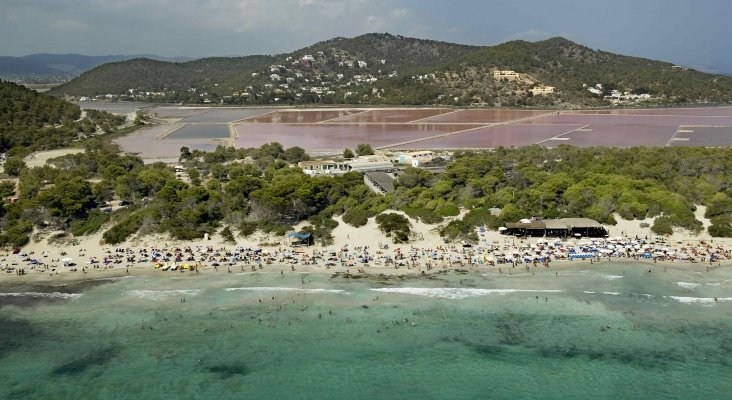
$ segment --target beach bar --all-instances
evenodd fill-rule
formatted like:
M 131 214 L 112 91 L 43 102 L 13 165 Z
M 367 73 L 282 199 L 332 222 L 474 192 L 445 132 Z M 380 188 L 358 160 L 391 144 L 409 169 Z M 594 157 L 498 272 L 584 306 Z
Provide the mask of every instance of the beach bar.
M 311 233 L 307 232 L 289 232 L 287 236 L 290 246 L 294 246 L 305 245 L 309 246 L 312 241 L 312 237 Z
M 500 230 L 503 234 L 515 236 L 537 236 L 560 237 L 576 236 L 593 237 L 603 237 L 607 236 L 608 232 L 604 226 L 595 220 L 584 218 L 573 218 L 551 219 L 531 218 L 533 219 L 525 219 L 515 223 L 506 223 L 505 229 Z

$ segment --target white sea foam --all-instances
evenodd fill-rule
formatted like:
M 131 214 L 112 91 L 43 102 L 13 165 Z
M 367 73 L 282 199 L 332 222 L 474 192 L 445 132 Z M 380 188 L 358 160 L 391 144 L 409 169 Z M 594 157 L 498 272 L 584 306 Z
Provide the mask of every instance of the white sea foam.
M 710 286 L 714 286 L 716 287 L 721 286 L 721 282 L 716 282 L 718 283 L 707 283 L 704 285 Z
M 614 280 L 623 279 L 623 276 L 613 275 L 603 275 L 602 278 L 608 280 Z
M 117 276 L 115 277 L 110 277 L 94 278 L 88 279 L 85 281 L 115 281 L 133 278 L 135 278 L 135 276 Z
M 80 293 L 73 293 L 51 292 L 47 293 L 37 292 L 13 292 L 11 293 L 0 293 L 0 297 L 36 297 L 55 298 L 59 298 L 63 299 L 70 298 L 72 299 L 77 298 L 84 296 L 84 294 Z
M 466 288 L 426 288 L 404 287 L 402 288 L 382 288 L 370 289 L 373 291 L 389 293 L 407 294 L 438 298 L 451 299 L 460 299 L 483 296 L 493 294 L 505 295 L 506 294 L 518 292 L 545 293 L 553 293 L 562 292 L 562 290 L 555 290 L 551 289 L 545 290 L 521 289 L 488 289 Z
M 701 284 L 696 283 L 684 282 L 676 282 L 676 285 L 686 289 L 693 289 L 701 285 Z
M 143 299 L 156 300 L 160 300 L 168 298 L 172 296 L 195 296 L 200 294 L 204 290 L 200 289 L 181 289 L 179 290 L 132 290 L 128 292 L 132 296 Z
M 291 292 L 314 293 L 346 293 L 345 290 L 337 289 L 311 289 L 301 288 L 279 287 L 238 287 L 234 288 L 225 288 L 224 291 L 280 291 Z
M 718 301 L 719 302 L 728 301 L 732 301 L 732 297 L 722 298 L 717 298 L 715 302 L 715 298 L 690 297 L 672 296 L 665 296 L 668 298 L 683 303 L 692 304 L 696 303 L 707 304 L 712 304 Z
M 620 295 L 620 293 L 616 292 L 599 292 L 600 294 L 618 296 L 616 295 Z M 590 294 L 598 294 L 598 292 L 590 291 L 583 291 L 583 293 Z
M 632 293 L 629 295 L 634 296 L 642 296 L 648 298 L 653 298 L 654 296 L 649 294 L 643 293 Z

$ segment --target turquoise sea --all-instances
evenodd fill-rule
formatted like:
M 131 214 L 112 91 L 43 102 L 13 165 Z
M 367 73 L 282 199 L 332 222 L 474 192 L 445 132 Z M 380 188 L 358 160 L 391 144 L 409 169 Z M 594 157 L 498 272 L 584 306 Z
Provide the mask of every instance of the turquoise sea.
M 578 265 L 555 275 L 553 270 L 517 271 L 510 275 L 484 272 L 452 273 L 430 277 L 349 279 L 321 274 L 276 273 L 175 273 L 63 284 L 0 284 L 0 399 L 531 399 L 732 399 L 732 267 L 705 271 L 704 265 L 673 268 L 635 264 Z

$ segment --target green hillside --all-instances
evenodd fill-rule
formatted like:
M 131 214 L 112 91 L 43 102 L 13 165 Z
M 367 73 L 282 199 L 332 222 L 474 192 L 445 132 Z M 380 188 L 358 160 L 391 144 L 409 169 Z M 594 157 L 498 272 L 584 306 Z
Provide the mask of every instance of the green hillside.
M 149 101 L 181 101 L 190 103 L 267 104 L 381 104 L 518 106 L 557 107 L 608 105 L 611 101 L 603 98 L 613 92 L 644 95 L 643 102 L 651 104 L 720 103 L 732 101 L 732 78 L 704 73 L 658 61 L 620 55 L 591 49 L 562 38 L 554 38 L 537 42 L 513 41 L 495 46 L 471 46 L 382 34 L 367 34 L 353 38 L 337 38 L 315 44 L 289 54 L 230 58 L 212 58 L 180 63 L 163 62 L 141 59 L 108 64 L 96 68 L 53 90 L 53 94 L 81 96 L 113 94 Z M 516 70 L 520 78 L 513 80 L 494 79 L 493 70 Z M 530 89 L 549 85 L 556 88 L 555 93 L 536 96 L 530 93 Z M 591 93 L 587 88 L 602 84 L 602 93 Z M 158 92 L 152 95 L 139 92 Z
M 57 94 L 84 95 L 91 96 L 109 94 L 124 94 L 130 89 L 153 92 L 164 91 L 186 91 L 192 88 L 204 87 L 208 85 L 212 86 L 239 73 L 267 65 L 273 61 L 275 57 L 267 56 L 249 56 L 232 58 L 220 57 L 207 58 L 184 62 L 172 62 L 158 61 L 144 58 L 105 64 L 84 73 L 77 78 L 53 89 L 50 93 Z
M 426 67 L 437 67 L 457 58 L 465 56 L 475 51 L 481 47 L 450 43 L 438 41 L 409 38 L 397 35 L 383 34 L 373 34 L 362 35 L 354 38 L 345 38 L 341 37 L 318 43 L 295 52 L 290 55 L 315 54 L 319 51 L 346 54 L 356 61 L 357 59 L 371 61 L 374 68 L 387 70 L 393 67 L 400 70 L 409 69 L 420 69 Z M 382 59 L 387 61 L 383 64 L 379 63 Z
M 585 93 L 584 84 L 594 85 L 600 82 L 606 91 L 616 88 L 622 91 L 630 91 L 638 93 L 648 93 L 681 102 L 691 101 L 732 102 L 732 79 L 725 76 L 715 75 L 674 67 L 669 63 L 636 57 L 625 56 L 588 48 L 563 38 L 557 37 L 538 42 L 512 41 L 496 46 L 482 48 L 447 65 L 446 68 L 453 71 L 464 71 L 470 67 L 481 68 L 485 73 L 489 68 L 508 69 L 530 74 L 543 83 L 554 86 L 561 92 L 572 94 Z
M 75 54 L 60 54 L 38 53 L 20 57 L 6 56 L 0 56 L 0 76 L 7 76 L 27 78 L 32 77 L 38 78 L 55 75 L 75 76 L 102 64 L 141 58 L 148 58 L 163 61 L 171 61 L 178 62 L 191 60 L 184 57 L 169 58 L 153 55 L 116 55 L 94 56 Z
M 69 146 L 74 142 L 97 133 L 110 132 L 124 122 L 125 118 L 112 115 L 102 111 L 87 111 L 86 118 L 80 118 L 81 112 L 78 106 L 52 96 L 36 92 L 16 84 L 0 80 L 0 153 L 5 153 L 9 156 L 22 156 L 37 150 L 49 150 Z

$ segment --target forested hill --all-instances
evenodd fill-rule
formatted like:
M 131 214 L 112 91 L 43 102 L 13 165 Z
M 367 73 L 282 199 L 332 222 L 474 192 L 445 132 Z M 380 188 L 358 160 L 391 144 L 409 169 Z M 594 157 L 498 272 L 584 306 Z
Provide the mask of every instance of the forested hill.
M 644 95 L 642 101 L 656 104 L 723 102 L 732 102 L 732 77 L 704 73 L 663 62 L 619 55 L 591 49 L 562 38 L 554 38 L 537 42 L 513 41 L 495 46 L 470 46 L 384 34 L 367 34 L 352 38 L 337 38 L 315 44 L 289 54 L 230 58 L 212 58 L 180 63 L 161 62 L 139 59 L 100 66 L 53 90 L 53 94 L 83 96 L 114 94 L 149 101 L 173 101 L 240 104 L 382 104 L 520 106 L 544 106 L 567 107 L 582 105 L 608 105 L 612 99 L 605 97 L 613 94 Z M 518 72 L 516 79 L 494 78 L 493 71 L 506 69 Z M 536 96 L 530 89 L 555 86 L 556 92 Z
M 105 64 L 84 73 L 79 77 L 53 89 L 52 93 L 83 95 L 120 94 L 127 93 L 129 88 L 152 92 L 165 91 L 187 91 L 192 88 L 212 86 L 221 81 L 229 78 L 234 74 L 252 70 L 271 64 L 276 59 L 271 56 L 249 56 L 245 57 L 221 57 L 207 58 L 186 62 L 168 62 L 142 58 L 119 62 Z
M 125 121 L 125 117 L 120 117 L 101 111 L 88 110 L 85 118 L 80 119 L 81 111 L 78 106 L 56 97 L 36 92 L 16 84 L 0 80 L 0 153 L 5 153 L 9 156 L 22 156 L 37 150 L 48 150 L 68 146 L 75 142 L 98 133 L 111 132 Z
M 73 120 L 79 118 L 80 110 L 78 106 L 60 99 L 33 91 L 13 83 L 0 80 L 0 130 L 31 128 L 39 128 L 45 125 L 60 123 L 64 118 Z M 5 147 L 0 144 L 0 151 L 6 151 Z
M 152 55 L 115 55 L 93 56 L 77 54 L 56 54 L 38 53 L 20 57 L 4 56 L 0 56 L 0 76 L 9 76 L 22 77 L 32 75 L 60 75 L 75 76 L 102 64 L 133 59 L 142 57 L 164 61 L 188 61 L 188 58 L 168 58 Z
M 430 40 L 411 38 L 396 35 L 371 33 L 352 38 L 339 37 L 312 45 L 290 54 L 293 58 L 298 55 L 305 54 L 318 55 L 319 52 L 330 53 L 340 53 L 356 60 L 372 61 L 375 66 L 385 70 L 393 68 L 401 70 L 412 68 L 419 69 L 426 67 L 437 67 L 476 51 L 481 47 Z M 381 64 L 381 60 L 386 60 L 385 64 Z
M 721 75 L 713 75 L 674 65 L 670 63 L 615 54 L 599 50 L 594 50 L 560 37 L 556 37 L 547 40 L 535 42 L 513 41 L 496 46 L 482 48 L 446 66 L 448 70 L 463 73 L 473 68 L 485 73 L 491 68 L 506 69 L 529 74 L 540 82 L 554 86 L 561 92 L 568 93 L 586 92 L 583 84 L 595 85 L 600 82 L 605 93 L 616 89 L 638 93 L 650 93 L 658 97 L 675 98 L 678 102 L 695 101 L 726 102 L 732 101 L 732 78 Z
M 223 57 L 201 59 L 181 63 L 158 61 L 143 58 L 106 64 L 85 73 L 73 80 L 52 90 L 54 94 L 82 95 L 121 94 L 130 89 L 138 89 L 142 91 L 175 91 L 196 88 L 226 94 L 223 85 L 228 83 L 228 91 L 236 90 L 230 85 L 246 86 L 259 81 L 251 73 L 270 75 L 271 64 L 289 64 L 307 54 L 317 54 L 324 51 L 334 55 L 330 63 L 323 66 L 329 73 L 336 70 L 337 58 L 355 63 L 359 60 L 369 60 L 373 67 L 383 59 L 388 59 L 389 65 L 385 68 L 414 69 L 428 67 L 437 68 L 453 59 L 466 55 L 478 47 L 389 35 L 368 34 L 353 38 L 336 38 L 315 44 L 288 54 L 273 56 Z M 311 69 L 302 72 L 308 75 L 318 69 L 320 62 L 314 62 Z M 354 71 L 354 67 L 340 66 L 350 72 Z M 222 89 L 217 89 L 218 84 L 222 85 Z M 364 68 L 355 68 L 362 72 Z

